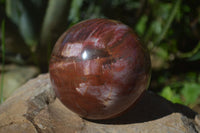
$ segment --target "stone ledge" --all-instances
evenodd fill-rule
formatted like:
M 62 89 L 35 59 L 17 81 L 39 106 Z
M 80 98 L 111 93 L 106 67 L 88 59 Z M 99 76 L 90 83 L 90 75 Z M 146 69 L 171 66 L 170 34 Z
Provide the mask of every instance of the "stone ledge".
M 148 132 L 157 133 L 181 133 L 196 133 L 200 132 L 200 116 L 190 109 L 184 106 L 178 104 L 174 104 L 151 92 L 147 91 L 137 104 L 127 112 L 121 116 L 117 118 L 109 120 L 93 121 L 86 120 L 81 118 L 77 115 L 69 110 L 56 98 L 53 90 L 52 90 L 49 78 L 49 74 L 43 74 L 34 79 L 30 80 L 26 84 L 22 86 L 9 98 L 0 106 L 0 133 L 19 133 L 23 132 L 38 133 L 61 133 L 65 132 L 72 133 L 76 132 L 81 133 L 96 133 L 94 132 L 103 133 L 125 133 L 123 132 L 130 133 L 150 133 Z

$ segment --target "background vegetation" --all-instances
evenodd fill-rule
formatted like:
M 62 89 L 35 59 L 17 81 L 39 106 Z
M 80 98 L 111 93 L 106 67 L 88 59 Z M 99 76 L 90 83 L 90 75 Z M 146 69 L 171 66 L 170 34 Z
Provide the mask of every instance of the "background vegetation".
M 106 18 L 118 20 L 128 25 L 138 34 L 150 51 L 152 63 L 152 79 L 149 90 L 153 91 L 171 101 L 175 103 L 179 103 L 184 104 L 200 112 L 200 28 L 200 0 L 0 0 L 0 7 L 1 39 L 0 57 L 1 61 L 1 91 L 4 86 L 3 84 L 4 66 L 7 64 L 16 64 L 22 66 L 33 65 L 39 68 L 41 73 L 48 72 L 48 63 L 51 51 L 58 37 L 67 29 L 74 24 L 82 20 L 94 18 Z M 4 95 L 2 91 L 0 95 Z

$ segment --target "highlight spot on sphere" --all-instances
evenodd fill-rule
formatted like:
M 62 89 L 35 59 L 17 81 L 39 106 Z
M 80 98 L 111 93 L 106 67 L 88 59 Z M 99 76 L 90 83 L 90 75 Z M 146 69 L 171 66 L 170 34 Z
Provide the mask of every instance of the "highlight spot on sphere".
M 85 60 L 87 59 L 88 55 L 88 54 L 85 50 L 82 55 L 82 59 Z

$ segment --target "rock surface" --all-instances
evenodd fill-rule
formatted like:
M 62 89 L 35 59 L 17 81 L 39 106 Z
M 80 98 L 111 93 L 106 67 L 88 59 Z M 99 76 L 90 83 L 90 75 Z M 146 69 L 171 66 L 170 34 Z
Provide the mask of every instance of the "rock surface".
M 69 110 L 56 98 L 53 90 L 52 90 L 49 78 L 49 74 L 45 74 L 31 80 L 21 87 L 9 98 L 0 106 L 0 133 L 27 133 L 25 132 L 34 133 L 65 133 L 63 132 L 72 133 L 133 133 L 178 133 L 196 133 L 200 132 L 200 116 L 188 108 L 184 106 L 172 103 L 158 96 L 153 93 L 147 91 L 144 95 L 134 107 L 120 117 L 111 120 L 91 121 L 81 118 Z
M 29 80 L 27 79 L 30 79 L 36 76 L 39 72 L 38 68 L 37 68 L 33 66 L 19 66 L 12 64 L 8 65 L 5 65 L 4 71 L 3 88 L 3 99 L 7 99 L 8 97 L 12 95 L 13 92 L 23 84 Z M 2 69 L 0 66 L 0 81 L 1 79 Z

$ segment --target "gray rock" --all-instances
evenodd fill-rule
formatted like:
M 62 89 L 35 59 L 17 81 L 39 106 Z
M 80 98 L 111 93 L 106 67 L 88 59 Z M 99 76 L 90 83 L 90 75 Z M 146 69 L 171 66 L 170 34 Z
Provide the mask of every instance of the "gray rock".
M 92 121 L 80 118 L 77 114 L 74 113 L 69 110 L 56 98 L 51 86 L 49 79 L 49 74 L 44 74 L 34 79 L 29 81 L 21 87 L 9 98 L 0 106 L 0 133 L 27 133 L 25 132 L 34 133 L 65 133 L 63 132 L 72 133 L 134 133 L 196 133 L 200 132 L 200 120 L 199 115 L 194 112 L 190 109 L 182 105 L 174 104 L 151 92 L 147 91 L 134 107 L 119 117 L 110 120 Z

